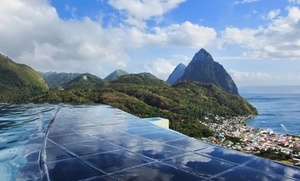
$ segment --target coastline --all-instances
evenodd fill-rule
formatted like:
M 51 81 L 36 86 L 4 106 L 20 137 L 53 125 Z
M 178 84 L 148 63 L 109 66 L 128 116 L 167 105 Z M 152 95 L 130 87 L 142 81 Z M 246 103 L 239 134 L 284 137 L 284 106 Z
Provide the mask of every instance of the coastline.
M 231 149 L 258 156 L 281 162 L 287 164 L 298 166 L 300 166 L 300 158 L 299 154 L 300 150 L 300 138 L 297 136 L 287 134 L 283 134 L 275 133 L 270 129 L 265 130 L 248 126 L 246 122 L 254 117 L 250 116 L 240 116 L 227 119 L 222 117 L 216 117 L 217 123 L 216 121 L 206 120 L 206 122 L 200 122 L 207 126 L 214 131 L 214 136 L 206 138 L 201 138 L 202 141 L 208 142 Z

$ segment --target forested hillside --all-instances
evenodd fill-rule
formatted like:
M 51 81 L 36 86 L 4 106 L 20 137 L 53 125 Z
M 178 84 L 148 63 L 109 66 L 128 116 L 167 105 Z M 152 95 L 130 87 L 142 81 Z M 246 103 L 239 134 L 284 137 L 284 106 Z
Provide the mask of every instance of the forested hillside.
M 206 116 L 213 120 L 216 115 L 227 117 L 231 117 L 241 115 L 252 115 L 257 114 L 256 109 L 240 96 L 229 94 L 222 90 L 212 84 L 208 84 L 192 82 L 180 82 L 172 86 L 160 80 L 137 74 L 135 74 L 126 75 L 111 83 L 105 83 L 89 86 L 85 85 L 62 91 L 60 90 L 51 90 L 36 98 L 31 101 L 38 103 L 48 102 L 53 103 L 62 103 L 98 103 L 110 105 L 140 117 L 156 117 L 158 116 L 168 118 L 171 123 L 169 127 L 190 136 L 197 137 L 208 136 L 213 133 L 207 128 L 199 123 L 199 119 L 203 121 Z
M 27 100 L 34 96 L 38 95 L 44 91 L 48 91 L 48 87 L 42 76 L 38 74 L 35 70 L 25 65 L 21 64 L 17 64 L 7 57 L 0 54 L 0 102 L 22 102 Z

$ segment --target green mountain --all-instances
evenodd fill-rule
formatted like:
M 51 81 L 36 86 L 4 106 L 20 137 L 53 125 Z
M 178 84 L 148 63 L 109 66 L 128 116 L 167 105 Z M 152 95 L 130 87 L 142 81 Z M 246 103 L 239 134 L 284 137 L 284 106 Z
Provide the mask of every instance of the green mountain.
M 119 70 L 116 70 L 110 74 L 106 77 L 103 79 L 107 81 L 111 81 L 115 80 L 124 75 L 127 75 L 128 73 L 126 71 L 118 69 Z
M 63 85 L 63 88 L 67 89 L 76 88 L 74 87 L 90 86 L 104 83 L 104 81 L 100 78 L 94 75 L 87 73 L 83 73 L 85 74 L 81 74 L 69 82 Z
M 50 89 L 51 88 L 57 88 L 61 87 L 65 84 L 69 82 L 81 74 L 79 73 L 63 73 L 51 72 L 47 72 L 45 73 L 39 73 L 43 76 L 47 83 Z
M 16 102 L 25 101 L 29 98 L 42 92 L 48 90 L 48 86 L 42 76 L 34 70 L 28 66 L 23 64 L 18 64 L 14 62 L 6 56 L 0 54 L 0 102 Z
M 154 86 L 169 85 L 166 82 L 160 79 L 159 79 L 153 75 L 149 73 L 142 73 L 138 74 L 129 74 L 122 76 L 115 80 L 110 83 L 121 83 L 132 84 Z

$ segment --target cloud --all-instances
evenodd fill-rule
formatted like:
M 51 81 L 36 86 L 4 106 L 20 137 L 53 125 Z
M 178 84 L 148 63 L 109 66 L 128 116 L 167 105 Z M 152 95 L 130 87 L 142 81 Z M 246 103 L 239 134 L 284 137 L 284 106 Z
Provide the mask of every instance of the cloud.
M 240 4 L 251 3 L 261 1 L 259 0 L 242 0 L 240 1 L 236 1 L 232 4 Z
M 229 73 L 233 78 L 233 79 L 238 81 L 246 79 L 249 80 L 269 80 L 273 77 L 271 75 L 266 73 L 260 72 L 248 72 L 233 70 L 231 69 L 228 71 Z
M 176 47 L 193 48 L 205 47 L 211 45 L 211 41 L 216 40 L 217 33 L 213 28 L 205 27 L 188 22 L 161 27 L 155 27 L 145 30 L 132 26 L 102 26 L 101 21 L 93 20 L 88 17 L 84 17 L 66 20 L 60 19 L 55 9 L 49 4 L 48 0 L 32 0 L 28 1 L 18 0 L 4 0 L 0 7 L 0 38 L 2 43 L 0 45 L 0 52 L 10 57 L 19 63 L 23 63 L 28 65 L 39 71 L 80 72 L 89 72 L 97 75 L 103 77 L 107 75 L 115 69 L 126 69 L 132 60 L 130 52 L 145 49 L 149 50 L 145 54 L 150 53 L 152 47 L 159 48 L 172 48 Z M 176 0 L 174 1 L 140 1 L 141 9 L 136 12 L 130 10 L 123 4 L 125 9 L 133 16 L 145 20 L 162 15 L 175 7 L 184 0 Z M 153 64 L 147 66 L 159 74 L 164 75 L 164 73 Z M 147 11 L 143 15 L 142 10 L 148 6 L 157 12 Z M 121 9 L 122 6 L 116 1 L 109 1 Z M 160 6 L 160 10 L 155 9 L 156 6 Z M 69 6 L 68 10 L 76 10 Z M 171 68 L 165 61 L 165 66 Z M 126 1 L 118 1 L 121 3 Z M 145 64 L 140 63 L 141 66 Z
M 175 8 L 181 3 L 187 1 L 185 0 L 109 0 L 108 3 L 115 8 L 121 11 L 122 11 L 125 16 L 125 22 L 130 25 L 133 25 L 140 28 L 146 28 L 146 25 L 144 21 L 156 18 L 160 19 L 165 13 Z
M 75 7 L 73 7 L 69 5 L 65 5 L 65 11 L 70 12 L 70 13 L 72 17 L 72 18 L 76 18 L 76 16 L 77 8 Z
M 115 29 L 103 29 L 99 23 L 90 19 L 85 17 L 80 20 L 63 20 L 59 19 L 56 10 L 48 4 L 48 1 L 34 0 L 29 1 L 13 0 L 5 0 L 1 7 L 0 22 L 0 36 L 2 43 L 0 45 L 1 52 L 22 63 L 29 65 L 38 70 L 76 71 L 82 72 L 89 71 L 95 74 L 104 69 L 104 65 L 124 68 L 128 60 L 128 57 L 121 43 L 119 45 L 118 37 L 114 34 L 119 32 Z
M 165 80 L 175 68 L 176 66 L 173 65 L 168 61 L 162 58 L 161 58 L 154 59 L 156 60 L 146 62 L 145 66 L 144 64 L 144 69 L 148 72 L 149 72 L 159 77 L 161 77 Z
M 154 33 L 149 35 L 149 39 L 154 43 L 157 43 L 165 45 L 188 47 L 196 48 L 208 46 L 212 44 L 213 40 L 216 40 L 217 32 L 212 28 L 200 26 L 192 23 L 188 21 L 185 22 L 181 24 L 173 24 L 167 27 L 162 28 L 160 27 L 155 27 L 153 30 Z M 216 43 L 215 41 L 214 44 Z
M 243 71 L 230 69 L 228 72 L 236 83 L 240 86 L 249 85 L 256 85 L 254 86 L 263 85 L 295 85 L 295 82 L 299 82 L 300 80 L 300 73 L 298 72 L 288 72 L 288 71 L 283 74 L 279 72 L 275 73 L 270 73 L 255 71 Z
M 265 27 L 259 27 L 255 29 L 246 28 L 228 27 L 221 33 L 221 37 L 224 41 L 225 45 L 227 44 L 238 45 L 244 48 L 243 56 L 255 58 L 260 59 L 276 59 L 295 60 L 299 60 L 300 54 L 300 36 L 299 38 L 300 30 L 300 11 L 299 7 L 287 7 L 288 15 L 285 17 L 276 17 L 272 10 L 268 15 L 272 14 L 273 18 L 270 20 L 269 24 Z
M 274 19 L 276 17 L 281 13 L 280 9 L 275 9 L 277 10 L 272 10 L 265 16 L 263 16 L 263 19 L 270 20 Z

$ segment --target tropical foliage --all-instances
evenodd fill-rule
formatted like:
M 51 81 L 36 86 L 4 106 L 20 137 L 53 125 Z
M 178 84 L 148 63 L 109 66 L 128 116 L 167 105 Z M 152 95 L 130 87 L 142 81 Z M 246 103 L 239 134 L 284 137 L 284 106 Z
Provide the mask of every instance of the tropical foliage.
M 36 96 L 40 94 L 44 91 L 48 91 L 48 87 L 42 76 L 37 73 L 36 71 L 25 65 L 21 64 L 17 64 L 8 58 L 0 54 L 0 102 L 21 102 L 28 101 L 31 97 Z
M 75 87 L 64 90 L 51 90 L 43 94 L 32 99 L 31 101 L 38 103 L 48 102 L 53 103 L 98 103 L 110 105 L 140 117 L 164 117 L 170 119 L 170 127 L 184 134 L 194 137 L 211 136 L 213 132 L 199 122 L 203 121 L 205 117 L 209 117 L 210 119 L 214 119 L 216 115 L 227 117 L 242 115 L 250 115 L 257 114 L 256 109 L 240 96 L 229 94 L 221 90 L 212 84 L 207 84 L 192 82 L 181 82 L 173 86 L 171 86 L 163 81 L 142 75 L 131 75 L 123 76 L 115 81 L 108 83 L 90 84 L 88 87 L 85 83 L 83 86 L 78 85 Z

